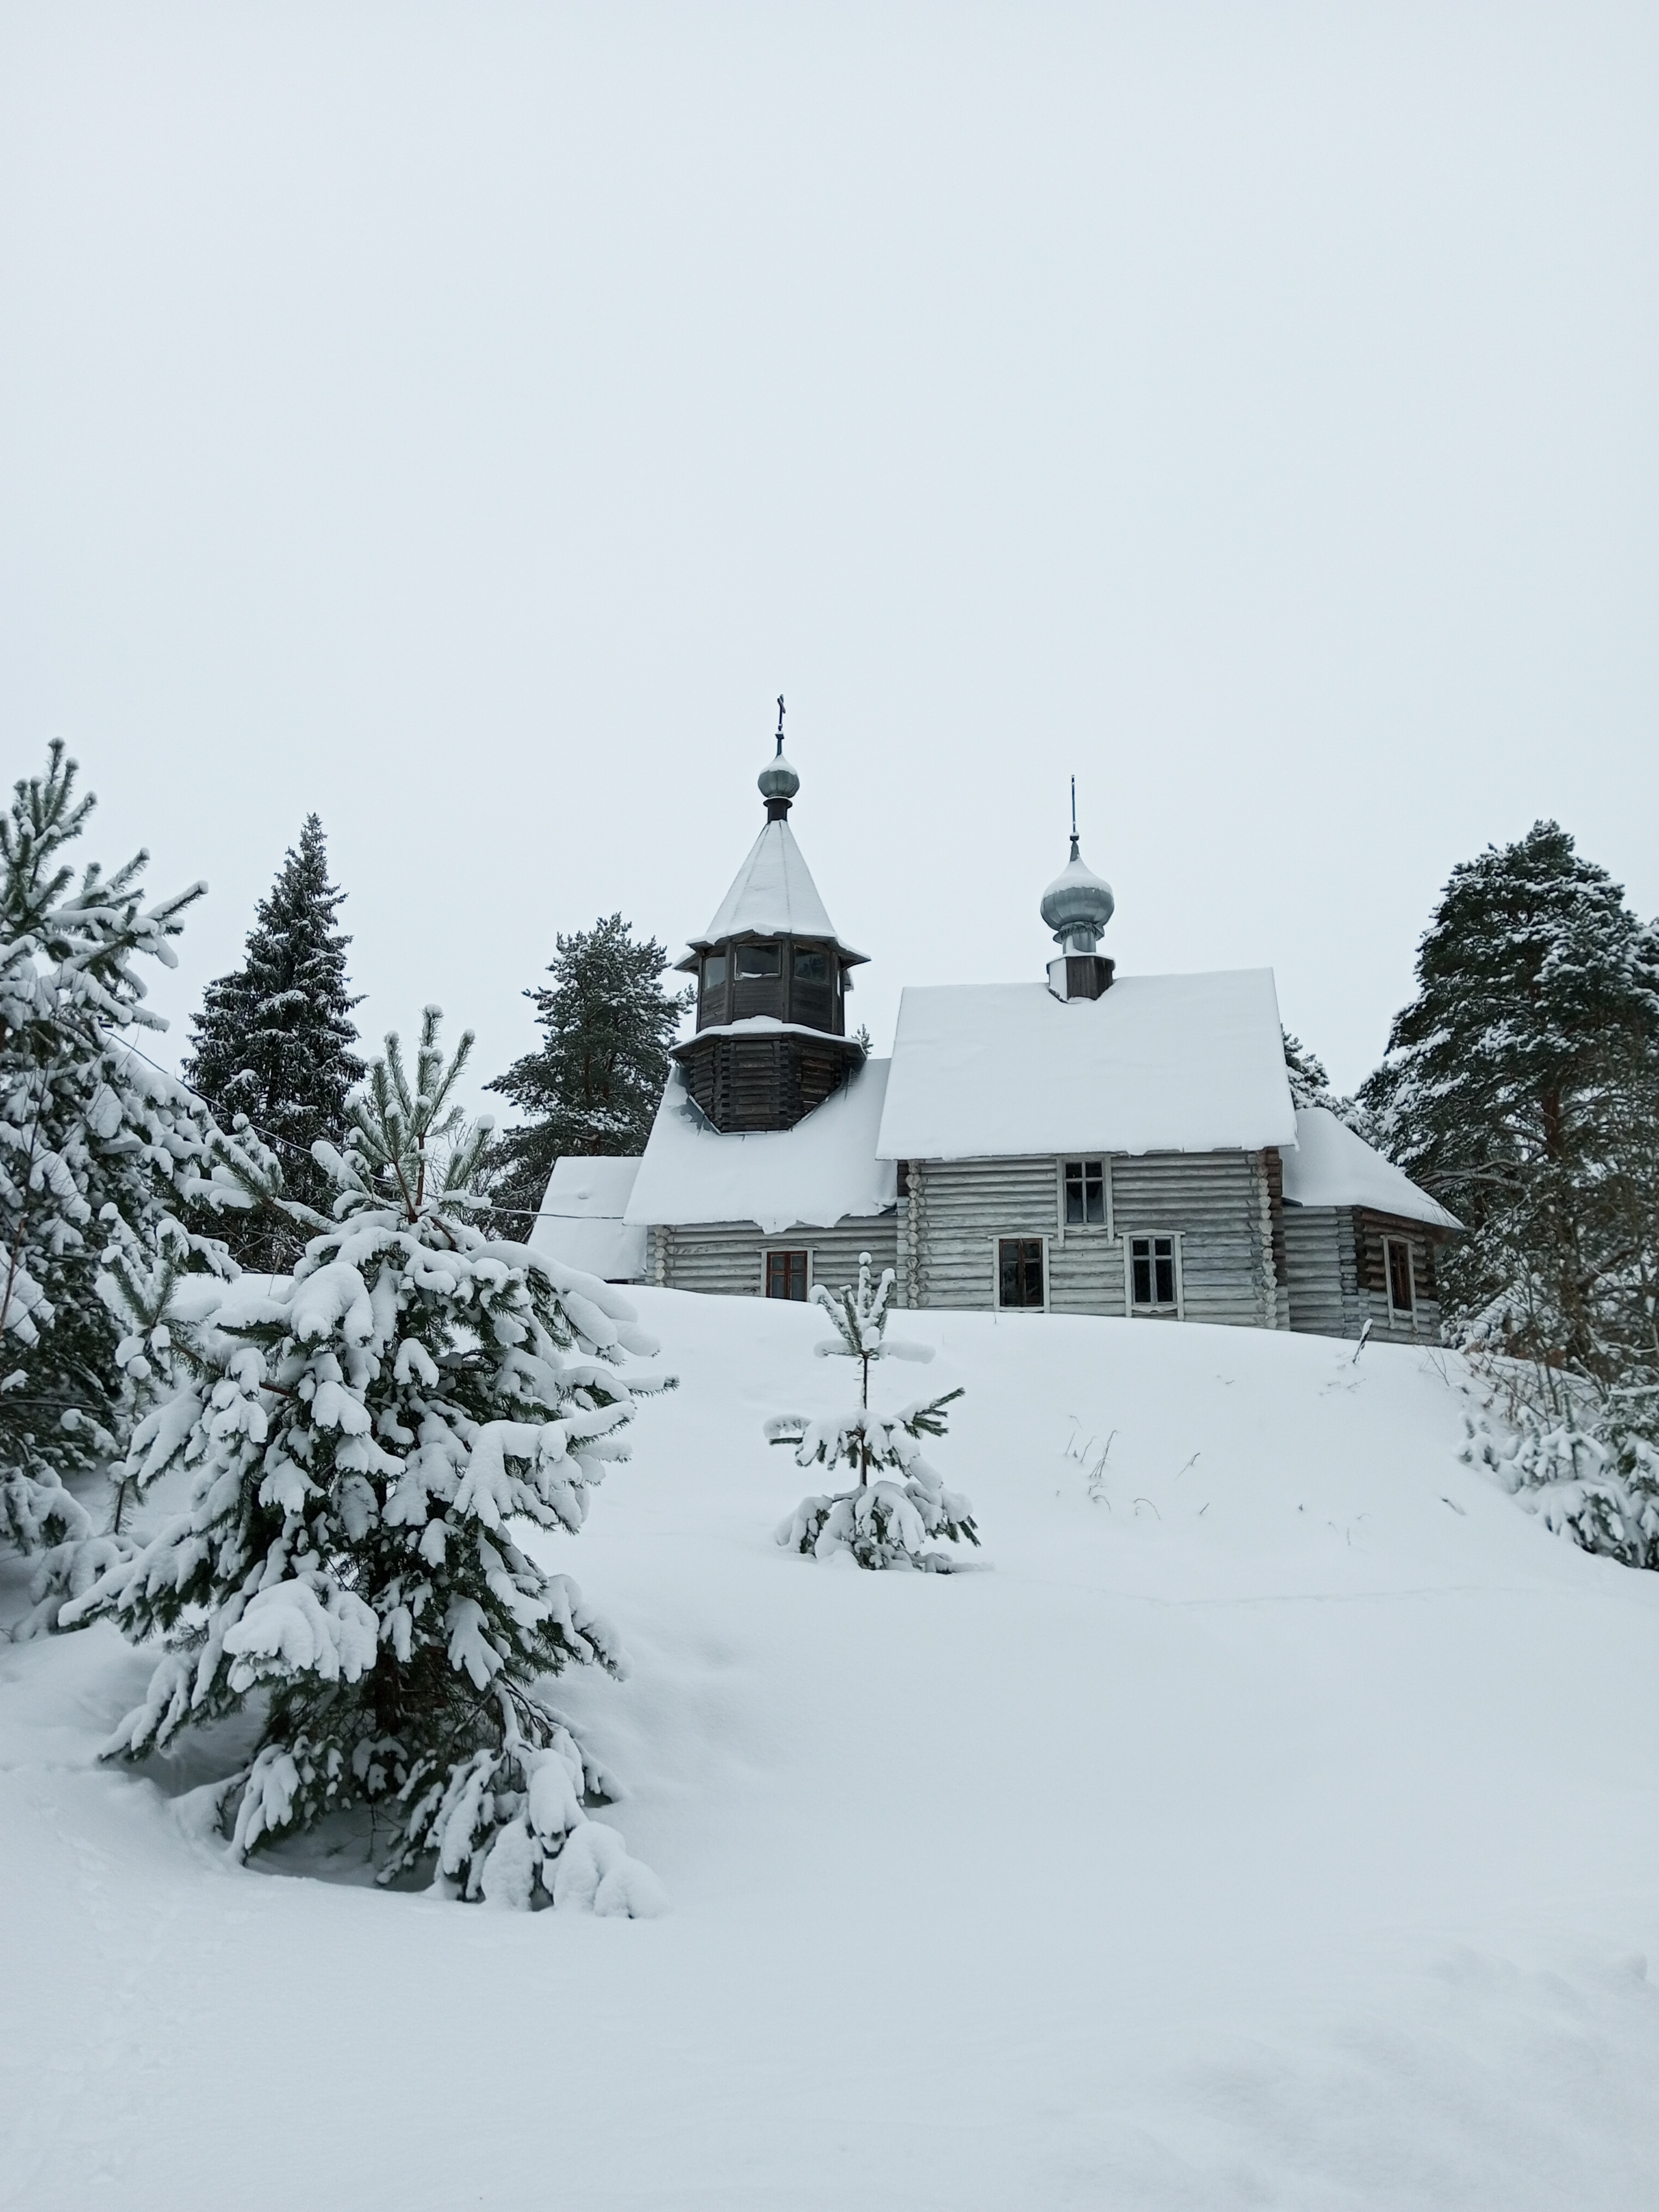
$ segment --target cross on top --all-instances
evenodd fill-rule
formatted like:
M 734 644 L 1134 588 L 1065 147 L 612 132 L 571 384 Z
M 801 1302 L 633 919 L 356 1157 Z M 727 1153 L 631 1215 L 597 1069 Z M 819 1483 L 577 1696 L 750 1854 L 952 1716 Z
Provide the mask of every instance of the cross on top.
M 783 743 L 783 729 L 785 708 L 784 695 L 779 694 L 777 700 L 779 716 L 776 740 L 778 756 L 781 757 Z

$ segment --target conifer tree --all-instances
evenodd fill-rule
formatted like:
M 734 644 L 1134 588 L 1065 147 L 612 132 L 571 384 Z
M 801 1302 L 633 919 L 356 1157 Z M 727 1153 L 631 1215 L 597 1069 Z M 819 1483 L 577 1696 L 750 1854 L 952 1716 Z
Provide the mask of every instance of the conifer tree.
M 1288 1080 L 1294 1106 L 1298 1109 L 1318 1108 L 1329 1112 L 1367 1141 L 1376 1143 L 1377 1134 L 1372 1116 L 1358 1101 L 1334 1092 L 1328 1073 L 1321 1059 L 1292 1033 L 1282 1028 L 1281 1032 Z
M 692 994 L 670 994 L 661 988 L 667 952 L 654 939 L 636 943 L 620 913 L 599 919 L 591 930 L 557 937 L 552 984 L 525 993 L 534 1002 L 544 1042 L 488 1087 L 507 1097 L 528 1119 L 499 1135 L 492 1149 L 489 1177 L 491 1197 L 502 1210 L 532 1214 L 539 1207 L 556 1161 L 565 1154 L 622 1156 L 642 1151 L 666 1082 L 669 1044 Z
M 281 1158 L 289 1194 L 304 1206 L 326 1206 L 333 1193 L 310 1152 L 318 1139 L 338 1145 L 346 1127 L 346 1096 L 363 1074 L 363 1064 L 351 1050 L 358 1035 L 350 1017 L 360 1000 L 348 993 L 345 935 L 336 923 L 343 893 L 329 881 L 324 832 L 314 812 L 306 818 L 296 848 L 290 847 L 270 890 L 259 903 L 240 969 L 207 985 L 202 1012 L 192 1018 L 195 1046 L 183 1073 L 227 1130 L 242 1115 Z M 260 1208 L 229 1224 L 227 1240 L 240 1265 L 260 1271 L 283 1270 L 297 1256 L 302 1236 L 274 1208 Z
M 793 1445 L 797 1466 L 857 1471 L 857 1486 L 840 1492 L 806 1497 L 775 1532 L 777 1543 L 823 1560 L 845 1550 L 861 1568 L 952 1571 L 950 1556 L 927 1547 L 933 1537 L 979 1543 L 969 1499 L 949 1490 L 921 1456 L 920 1438 L 946 1434 L 946 1407 L 963 1394 L 960 1388 L 885 1416 L 872 1413 L 869 1404 L 870 1366 L 887 1358 L 930 1361 L 931 1347 L 885 1339 L 896 1276 L 889 1268 L 872 1286 L 871 1255 L 863 1253 L 857 1284 L 834 1294 L 820 1285 L 813 1297 L 828 1310 L 837 1335 L 814 1347 L 819 1356 L 852 1358 L 860 1363 L 860 1403 L 843 1414 L 830 1417 L 781 1416 L 767 1423 L 766 1434 L 772 1443 Z
M 1581 1376 L 1603 1392 L 1641 1393 L 1659 1377 L 1653 1301 L 1659 1286 L 1659 1176 L 1654 1158 L 1659 1116 L 1659 937 L 1638 921 L 1604 871 L 1577 854 L 1571 837 L 1554 822 L 1539 822 L 1523 839 L 1455 867 L 1418 951 L 1416 998 L 1395 1020 L 1387 1058 L 1362 1095 L 1378 1116 L 1391 1157 L 1457 1211 L 1472 1233 L 1451 1245 L 1441 1267 L 1443 1291 L 1453 1316 L 1500 1330 L 1507 1348 L 1550 1370 Z
M 50 1626 L 63 1593 L 110 1553 L 87 1507 L 65 1482 L 95 1472 L 123 1448 L 134 1401 L 114 1358 L 119 1333 L 97 1289 L 108 1255 L 167 1243 L 175 1267 L 199 1266 L 214 1256 L 211 1244 L 184 1230 L 173 1210 L 213 1178 L 207 1126 L 187 1094 L 134 1048 L 131 1032 L 166 1027 L 143 1004 L 143 959 L 175 965 L 172 941 L 202 885 L 146 908 L 142 852 L 107 876 L 92 861 L 76 885 L 64 849 L 82 835 L 96 800 L 75 795 L 77 766 L 54 741 L 45 776 L 19 781 L 0 826 L 0 1534 L 36 1558 L 33 1626 Z
M 263 1724 L 250 1763 L 227 1779 L 238 1856 L 346 1807 L 373 1808 L 386 1843 L 381 1880 L 428 1867 L 445 1894 L 525 1906 L 552 1901 L 623 1914 L 657 1909 L 656 1887 L 612 1831 L 586 1820 L 582 1796 L 611 1794 L 546 1693 L 546 1679 L 576 1663 L 624 1671 L 617 1640 L 566 1576 L 546 1573 L 514 1534 L 514 1522 L 575 1534 L 607 1467 L 624 1459 L 636 1393 L 661 1381 L 632 1362 L 655 1349 L 634 1329 L 632 1310 L 607 1287 L 475 1227 L 473 1186 L 489 1125 L 465 1132 L 454 1097 L 472 1039 L 446 1064 L 428 1007 L 411 1077 L 394 1036 L 352 1102 L 345 1149 L 314 1148 L 337 1200 L 290 1275 L 124 1285 L 131 1326 L 122 1356 L 161 1362 L 171 1384 L 136 1432 L 123 1476 L 140 1494 L 171 1469 L 190 1475 L 189 1504 L 65 1612 L 69 1621 L 109 1616 L 137 1641 L 159 1634 L 168 1643 L 143 1704 L 123 1721 L 110 1752 L 139 1758 L 189 1725 L 236 1711 L 258 1692 Z

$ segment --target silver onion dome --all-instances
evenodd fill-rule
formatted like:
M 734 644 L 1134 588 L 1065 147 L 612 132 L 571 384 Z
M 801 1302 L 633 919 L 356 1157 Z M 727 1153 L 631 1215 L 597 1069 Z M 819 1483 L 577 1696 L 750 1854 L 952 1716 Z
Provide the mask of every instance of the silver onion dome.
M 769 801 L 775 799 L 793 800 L 799 787 L 799 775 L 783 755 L 781 744 L 775 757 L 767 763 L 757 779 L 757 786 L 763 798 Z
M 1115 911 L 1115 897 L 1109 884 L 1088 867 L 1081 858 L 1077 834 L 1073 832 L 1069 863 L 1047 888 L 1041 903 L 1041 917 L 1053 933 L 1055 939 L 1068 953 L 1084 955 L 1095 953 L 1102 933 Z

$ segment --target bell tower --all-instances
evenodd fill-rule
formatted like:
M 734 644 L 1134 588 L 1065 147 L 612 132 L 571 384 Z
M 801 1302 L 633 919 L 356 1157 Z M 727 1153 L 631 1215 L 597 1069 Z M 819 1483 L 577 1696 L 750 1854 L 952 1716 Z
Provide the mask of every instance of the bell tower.
M 765 809 L 764 824 L 716 915 L 677 967 L 697 978 L 696 1027 L 692 1037 L 672 1049 L 692 1099 L 719 1131 L 731 1133 L 789 1129 L 845 1083 L 866 1059 L 863 1046 L 846 1034 L 845 1003 L 854 968 L 867 958 L 842 940 L 827 915 L 788 822 L 801 781 L 783 751 L 783 701 L 781 696 L 775 751 L 757 780 Z

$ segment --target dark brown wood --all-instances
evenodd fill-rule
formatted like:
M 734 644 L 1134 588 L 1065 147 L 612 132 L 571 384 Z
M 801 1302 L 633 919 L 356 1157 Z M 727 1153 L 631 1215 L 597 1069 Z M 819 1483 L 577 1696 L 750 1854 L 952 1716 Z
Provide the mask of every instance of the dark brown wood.
M 790 1128 L 839 1089 L 866 1057 L 856 1040 L 787 1031 L 759 1036 L 698 1035 L 674 1049 L 692 1100 L 721 1132 L 748 1132 Z
M 1267 1147 L 1262 1154 L 1269 1194 L 1271 1243 L 1276 1287 L 1288 1285 L 1289 1275 L 1284 1220 L 1283 1165 L 1281 1154 L 1276 1147 Z

